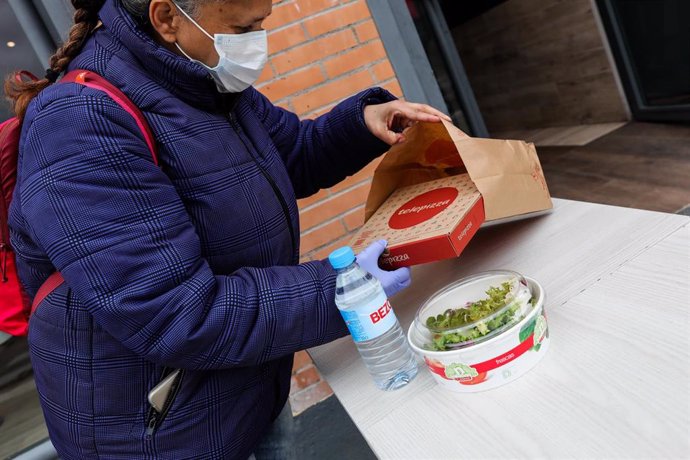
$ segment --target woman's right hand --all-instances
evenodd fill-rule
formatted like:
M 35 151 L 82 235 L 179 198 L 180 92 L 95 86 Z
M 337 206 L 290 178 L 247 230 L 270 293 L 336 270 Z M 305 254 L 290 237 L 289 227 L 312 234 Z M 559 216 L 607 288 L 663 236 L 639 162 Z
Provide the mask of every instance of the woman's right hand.
M 411 272 L 409 268 L 405 267 L 390 271 L 381 269 L 378 264 L 378 259 L 385 250 L 387 243 L 385 240 L 378 240 L 371 244 L 356 256 L 357 261 L 360 266 L 380 281 L 388 297 L 392 296 L 410 285 L 411 281 Z

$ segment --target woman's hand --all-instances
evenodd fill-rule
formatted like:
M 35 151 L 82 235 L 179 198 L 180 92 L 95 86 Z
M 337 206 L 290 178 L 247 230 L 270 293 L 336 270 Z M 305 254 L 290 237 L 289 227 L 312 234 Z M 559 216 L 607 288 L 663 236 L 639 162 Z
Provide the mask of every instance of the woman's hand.
M 386 103 L 365 106 L 364 111 L 364 118 L 366 125 L 372 134 L 388 144 L 392 145 L 403 142 L 405 139 L 404 130 L 415 124 L 417 121 L 436 122 L 440 122 L 442 118 L 447 121 L 451 121 L 450 117 L 428 105 L 408 102 L 397 100 Z
M 355 257 L 361 268 L 373 275 L 381 284 L 387 296 L 390 297 L 409 286 L 411 282 L 411 272 L 409 267 L 403 267 L 391 271 L 380 268 L 378 263 L 379 257 L 383 254 L 386 249 L 387 243 L 385 240 L 379 240 L 372 243 Z

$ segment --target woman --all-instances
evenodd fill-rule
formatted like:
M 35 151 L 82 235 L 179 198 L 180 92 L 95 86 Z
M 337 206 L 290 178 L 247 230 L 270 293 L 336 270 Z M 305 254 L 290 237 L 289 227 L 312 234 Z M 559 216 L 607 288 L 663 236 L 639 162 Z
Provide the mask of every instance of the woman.
M 30 344 L 37 385 L 51 438 L 61 458 L 248 458 L 283 407 L 288 395 L 293 353 L 344 336 L 347 332 L 333 301 L 335 274 L 324 260 L 300 264 L 297 200 L 337 183 L 404 138 L 399 130 L 419 120 L 436 121 L 445 116 L 431 107 L 397 101 L 382 89 L 370 89 L 340 103 L 331 112 L 313 121 L 300 122 L 295 115 L 276 107 L 252 87 L 266 59 L 265 33 L 260 26 L 271 10 L 272 0 L 71 0 L 77 11 L 68 41 L 53 56 L 45 81 L 21 84 L 9 79 L 6 88 L 23 120 L 18 182 L 11 210 L 12 239 L 23 283 L 32 296 L 53 271 L 61 272 L 65 282 L 42 302 L 30 323 Z M 49 85 L 65 70 L 86 69 L 100 74 L 123 91 L 143 112 L 157 139 L 160 166 L 156 166 L 133 118 L 103 92 L 74 84 Z M 151 409 L 146 395 L 175 367 L 186 370 L 162 415 Z M 382 247 L 361 255 L 359 261 L 380 277 L 390 295 L 409 283 L 409 271 L 381 272 L 376 265 Z

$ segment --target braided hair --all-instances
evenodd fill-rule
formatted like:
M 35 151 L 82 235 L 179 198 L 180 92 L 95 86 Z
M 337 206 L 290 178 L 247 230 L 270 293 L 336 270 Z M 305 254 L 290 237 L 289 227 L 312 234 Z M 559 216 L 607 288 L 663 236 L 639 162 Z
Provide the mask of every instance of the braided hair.
M 75 9 L 74 18 L 74 23 L 70 30 L 66 42 L 51 57 L 44 79 L 27 80 L 21 77 L 27 73 L 15 73 L 8 76 L 4 84 L 5 95 L 12 105 L 14 113 L 21 120 L 24 116 L 31 100 L 41 91 L 56 81 L 60 74 L 64 72 L 71 61 L 78 55 L 87 39 L 98 23 L 98 13 L 106 0 L 70 0 Z

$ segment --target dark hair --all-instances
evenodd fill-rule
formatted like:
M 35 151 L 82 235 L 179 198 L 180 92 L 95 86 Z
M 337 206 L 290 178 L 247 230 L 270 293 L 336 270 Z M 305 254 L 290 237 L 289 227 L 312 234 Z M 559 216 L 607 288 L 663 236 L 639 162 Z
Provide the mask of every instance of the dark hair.
M 148 11 L 149 9 L 150 0 L 120 0 L 124 7 L 136 21 L 143 25 L 148 25 L 149 21 Z M 173 0 L 177 5 L 192 17 L 196 17 L 198 11 L 198 7 L 210 0 Z
M 40 91 L 56 81 L 58 76 L 66 69 L 68 65 L 79 53 L 88 37 L 99 21 L 98 13 L 106 0 L 70 0 L 75 9 L 74 24 L 69 31 L 68 40 L 50 57 L 49 66 L 43 79 L 33 80 L 24 80 L 18 72 L 8 76 L 4 84 L 5 95 L 9 100 L 17 117 L 22 120 L 31 101 Z

